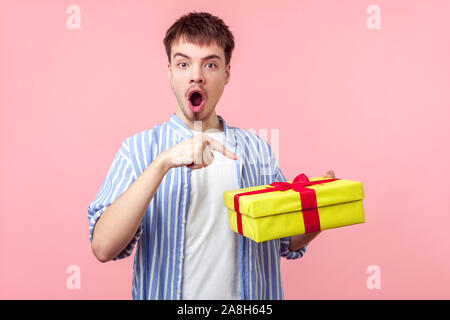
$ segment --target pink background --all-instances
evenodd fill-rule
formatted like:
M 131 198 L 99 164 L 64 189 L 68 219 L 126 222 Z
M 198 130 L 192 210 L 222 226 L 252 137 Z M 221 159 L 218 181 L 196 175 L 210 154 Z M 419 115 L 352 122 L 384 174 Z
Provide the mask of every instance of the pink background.
M 0 104 L 1 108 L 0 213 L 0 298 L 5 299 L 129 299 L 131 295 L 132 258 L 101 264 L 92 255 L 88 238 L 87 206 L 95 196 L 123 139 L 138 132 L 168 120 L 175 109 L 175 100 L 167 79 L 167 59 L 162 42 L 166 30 L 179 16 L 192 10 L 206 10 L 224 19 L 236 36 L 236 47 L 231 62 L 231 79 L 216 110 L 230 125 L 257 130 L 280 130 L 279 164 L 289 180 L 302 171 L 310 176 L 319 176 L 329 169 L 335 170 L 337 177 L 364 181 L 366 224 L 325 231 L 312 242 L 304 259 L 281 262 L 286 299 L 383 299 L 450 298 L 450 252 L 448 195 L 449 191 L 450 47 L 450 1 L 210 1 L 191 1 L 185 5 L 179 1 L 10 1 L 0 2 Z M 68 30 L 66 8 L 74 3 L 81 8 L 81 30 Z M 366 25 L 368 5 L 377 4 L 381 10 L 381 30 L 369 30 Z M 81 268 L 81 290 L 68 290 L 66 268 L 75 264 Z M 369 265 L 378 265 L 381 271 L 381 289 L 369 290 L 366 284 Z

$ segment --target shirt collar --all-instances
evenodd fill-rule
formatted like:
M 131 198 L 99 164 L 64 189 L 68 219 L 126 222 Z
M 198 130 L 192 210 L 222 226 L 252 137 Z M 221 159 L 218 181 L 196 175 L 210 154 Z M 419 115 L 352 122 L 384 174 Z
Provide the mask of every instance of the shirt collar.
M 192 131 L 174 112 L 168 122 L 168 126 L 181 136 L 185 138 L 192 138 L 193 136 Z M 236 144 L 236 139 L 223 117 L 217 114 L 218 119 L 222 124 L 224 129 L 225 141 L 227 141 L 230 145 L 235 146 Z

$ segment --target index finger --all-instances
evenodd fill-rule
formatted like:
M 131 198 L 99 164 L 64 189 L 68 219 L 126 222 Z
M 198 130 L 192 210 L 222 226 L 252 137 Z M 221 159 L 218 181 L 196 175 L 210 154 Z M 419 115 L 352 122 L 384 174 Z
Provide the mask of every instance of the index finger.
M 228 149 L 221 143 L 214 139 L 210 137 L 208 137 L 208 142 L 212 149 L 222 153 L 224 155 L 233 160 L 237 160 L 238 158 L 238 156 L 236 155 Z

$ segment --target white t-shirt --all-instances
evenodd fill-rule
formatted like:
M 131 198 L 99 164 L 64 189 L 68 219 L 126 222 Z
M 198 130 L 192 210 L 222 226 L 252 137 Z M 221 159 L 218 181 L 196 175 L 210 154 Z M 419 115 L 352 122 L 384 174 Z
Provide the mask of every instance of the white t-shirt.
M 191 170 L 191 193 L 186 225 L 182 288 L 182 299 L 203 299 L 212 300 L 219 299 L 223 300 L 240 299 L 239 268 L 237 253 L 237 245 L 238 241 L 237 234 L 230 229 L 229 224 L 227 210 L 224 204 L 223 192 L 239 188 L 237 180 L 236 161 L 231 159 L 212 149 L 214 156 L 213 163 L 205 168 Z M 207 133 L 209 136 L 225 145 L 229 150 L 234 151 L 224 140 L 224 132 Z

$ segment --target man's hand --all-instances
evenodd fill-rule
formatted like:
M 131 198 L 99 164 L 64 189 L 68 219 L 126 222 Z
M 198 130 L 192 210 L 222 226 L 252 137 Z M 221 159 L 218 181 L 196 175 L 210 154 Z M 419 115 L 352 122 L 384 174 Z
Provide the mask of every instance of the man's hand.
M 169 169 L 184 166 L 186 166 L 191 169 L 197 169 L 206 167 L 212 163 L 214 159 L 213 150 L 220 152 L 225 156 L 233 160 L 237 160 L 238 157 L 221 143 L 204 133 L 196 134 L 193 138 L 184 141 L 168 149 L 160 154 L 162 161 L 168 170 Z
M 335 172 L 332 170 L 328 170 L 323 177 L 335 178 Z
M 289 248 L 289 250 L 293 251 L 301 249 L 303 247 L 315 238 L 321 231 L 317 231 L 319 232 L 314 232 L 306 234 L 291 236 Z M 333 170 L 329 170 L 322 176 L 325 178 L 335 178 L 335 173 Z

